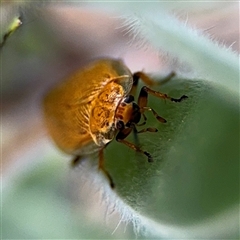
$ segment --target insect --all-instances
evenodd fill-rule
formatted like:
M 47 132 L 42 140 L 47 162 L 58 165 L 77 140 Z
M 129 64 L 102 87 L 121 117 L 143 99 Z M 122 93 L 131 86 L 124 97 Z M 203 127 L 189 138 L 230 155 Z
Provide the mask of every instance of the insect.
M 166 120 L 158 115 L 155 110 L 147 106 L 148 94 L 175 102 L 180 102 L 188 97 L 184 95 L 177 99 L 171 97 L 165 94 L 153 90 L 146 86 L 142 87 L 136 104 L 133 96 L 135 93 L 139 79 L 142 79 L 147 85 L 151 85 L 155 82 L 142 72 L 131 73 L 127 67 L 120 59 L 100 59 L 80 70 L 76 72 L 49 92 L 44 99 L 44 112 L 46 124 L 49 132 L 58 147 L 67 153 L 74 155 L 73 164 L 77 164 L 82 158 L 98 151 L 99 159 L 98 167 L 106 174 L 113 189 L 115 185 L 111 176 L 104 166 L 104 149 L 113 139 L 146 156 L 149 162 L 153 161 L 151 154 L 125 139 L 132 132 L 138 133 L 147 132 L 157 132 L 156 128 L 146 128 L 139 131 L 136 128 L 145 124 L 146 120 L 145 111 L 151 111 L 157 120 L 164 123 Z M 143 118 L 143 124 L 139 123 L 141 118 Z

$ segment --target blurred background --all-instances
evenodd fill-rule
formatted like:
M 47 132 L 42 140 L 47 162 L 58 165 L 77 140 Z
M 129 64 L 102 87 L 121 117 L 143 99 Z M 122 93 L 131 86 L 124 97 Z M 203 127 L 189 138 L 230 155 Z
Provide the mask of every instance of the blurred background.
M 42 116 L 42 100 L 45 92 L 70 73 L 97 58 L 104 57 L 122 58 L 132 72 L 142 70 L 149 72 L 156 72 L 163 76 L 176 69 L 161 57 L 161 53 L 150 47 L 142 49 L 136 45 L 130 43 L 131 37 L 124 31 L 123 22 L 115 6 L 106 8 L 103 3 L 99 5 L 85 3 L 69 4 L 47 3 L 9 2 L 1 2 L 1 39 L 14 18 L 20 17 L 22 24 L 6 41 L 0 51 L 1 59 L 1 93 L 2 155 L 1 159 L 2 175 L 2 239 L 79 238 L 113 238 L 135 238 L 135 234 L 131 223 L 118 225 L 121 221 L 121 216 L 114 210 L 114 206 L 108 205 L 104 202 L 104 194 L 94 185 L 90 175 L 84 173 L 80 176 L 70 171 L 69 166 L 70 157 L 57 150 L 47 134 Z M 233 50 L 239 53 L 239 7 L 237 3 L 228 2 L 202 5 L 187 4 L 180 9 L 171 7 L 180 21 L 185 21 L 190 25 L 207 32 L 214 39 L 227 46 L 232 46 Z

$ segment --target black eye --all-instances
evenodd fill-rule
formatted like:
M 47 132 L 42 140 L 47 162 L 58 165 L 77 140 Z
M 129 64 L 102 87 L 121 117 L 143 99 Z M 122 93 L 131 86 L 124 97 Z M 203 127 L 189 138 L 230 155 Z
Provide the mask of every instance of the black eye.
M 117 125 L 116 128 L 120 130 L 124 128 L 125 126 L 124 127 L 124 122 L 122 121 L 117 121 Z
M 125 97 L 124 102 L 126 103 L 130 103 L 134 101 L 134 97 L 131 95 L 129 95 Z

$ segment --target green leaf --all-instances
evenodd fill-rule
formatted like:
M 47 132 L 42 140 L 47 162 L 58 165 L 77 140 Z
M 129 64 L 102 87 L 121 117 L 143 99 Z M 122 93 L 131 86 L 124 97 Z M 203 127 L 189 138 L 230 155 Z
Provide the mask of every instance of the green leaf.
M 239 120 L 237 116 L 239 111 L 237 97 L 226 92 L 224 88 L 218 87 L 209 82 L 198 80 L 183 80 L 177 79 L 161 87 L 161 91 L 175 97 L 179 97 L 184 94 L 189 97 L 186 101 L 179 103 L 166 102 L 150 97 L 149 105 L 168 121 L 165 125 L 157 122 L 152 115 L 148 116 L 147 127 L 157 127 L 160 131 L 156 133 L 143 133 L 138 135 L 141 146 L 154 156 L 154 163 L 148 163 L 146 157 L 138 154 L 117 143 L 110 145 L 106 150 L 107 168 L 116 183 L 116 192 L 121 200 L 120 206 L 115 206 L 126 218 L 132 218 L 132 222 L 144 222 L 144 226 L 136 223 L 136 227 L 147 232 L 147 236 L 176 238 L 185 236 L 201 238 L 222 237 L 232 237 L 237 233 L 238 225 L 236 220 L 237 214 L 239 183 Z M 235 208 L 231 215 L 227 214 L 227 222 L 223 221 L 221 215 Z M 109 192 L 110 203 L 116 201 L 115 196 Z M 212 219 L 214 227 L 210 228 L 208 220 Z
M 20 18 L 21 17 L 14 17 L 11 22 L 6 31 L 3 34 L 2 25 L 1 28 L 1 36 L 2 38 L 0 42 L 0 51 L 1 49 L 4 45 L 7 40 L 10 36 L 11 35 L 21 26 L 22 22 Z
M 141 238 L 227 238 L 239 238 L 239 95 L 239 74 L 238 57 L 228 49 L 213 42 L 177 20 L 172 16 L 164 14 L 158 19 L 156 13 L 151 16 L 143 14 L 134 15 L 130 8 L 131 15 L 128 22 L 136 21 L 134 37 L 138 36 L 158 51 L 169 52 L 197 72 L 202 74 L 203 79 L 175 79 L 155 89 L 175 97 L 179 97 L 184 94 L 190 98 L 181 103 L 165 102 L 150 96 L 149 105 L 167 120 L 166 124 L 158 123 L 149 111 L 147 126 L 158 128 L 159 132 L 139 134 L 139 141 L 142 147 L 152 154 L 154 162 L 148 163 L 146 157 L 138 154 L 117 142 L 112 142 L 105 150 L 106 167 L 116 183 L 116 190 L 110 189 L 108 181 L 102 172 L 97 171 L 97 161 L 85 161 L 75 172 L 73 185 L 67 177 L 73 172 L 66 169 L 69 165 L 64 161 L 60 161 L 59 156 L 50 156 L 48 148 L 44 149 L 40 157 L 46 160 L 28 171 L 22 172 L 12 180 L 13 185 L 6 185 L 3 190 L 2 217 L 2 237 L 15 239 L 58 238 L 101 238 L 105 239 L 122 238 L 134 238 L 133 230 Z M 50 50 L 47 59 L 55 53 L 49 42 L 40 40 L 42 35 L 36 27 L 35 39 L 38 39 L 39 46 L 45 45 Z M 126 232 L 118 226 L 118 221 L 132 222 L 134 227 L 129 224 Z M 9 65 L 9 72 L 19 74 L 18 64 Z M 141 9 L 140 14 L 145 12 L 145 5 L 136 5 Z M 121 215 L 112 220 L 112 211 Z M 36 42 L 30 39 L 27 48 L 32 44 L 36 47 Z M 101 214 L 106 207 L 107 220 Z M 27 56 L 23 55 L 17 63 L 25 60 Z M 134 142 L 134 137 L 129 136 L 129 141 Z M 98 198 L 102 193 L 102 201 L 100 204 Z M 45 72 L 42 66 L 38 71 Z M 30 58 L 30 66 L 34 62 Z M 4 56 L 10 56 L 7 51 Z M 21 80 L 29 78 L 22 76 Z M 77 198 L 71 198 L 75 193 Z

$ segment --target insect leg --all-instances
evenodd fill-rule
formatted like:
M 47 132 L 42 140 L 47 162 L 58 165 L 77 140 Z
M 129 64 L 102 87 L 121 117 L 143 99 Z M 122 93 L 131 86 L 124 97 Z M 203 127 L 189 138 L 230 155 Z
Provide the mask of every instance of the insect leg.
M 99 152 L 99 158 L 98 169 L 103 171 L 103 172 L 107 177 L 109 180 L 110 185 L 112 189 L 116 186 L 115 185 L 111 176 L 107 170 L 105 169 L 104 164 L 104 156 L 103 152 L 104 148 L 102 148 Z
M 175 76 L 175 74 L 176 73 L 172 72 L 168 75 L 160 82 L 155 81 L 152 79 L 146 74 L 140 71 L 133 74 L 133 88 L 137 86 L 139 79 L 140 78 L 146 85 L 151 86 L 161 84 L 163 84 L 170 80 L 171 78 Z M 144 91 L 153 95 L 157 97 L 170 100 L 175 102 L 179 102 L 186 98 L 188 98 L 187 96 L 183 95 L 181 98 L 177 99 L 170 97 L 166 94 L 161 93 L 153 90 L 145 86 L 141 89 L 141 92 Z M 145 104 L 144 106 L 146 106 Z M 140 94 L 141 96 L 141 93 Z
M 140 78 L 142 79 L 144 83 L 150 86 L 155 85 L 157 82 L 154 81 L 145 74 L 142 72 L 140 71 L 133 74 L 133 83 L 132 88 L 129 94 L 133 96 L 137 95 L 136 94 L 136 92 L 138 84 Z
M 157 114 L 155 110 L 149 107 L 147 107 L 148 93 L 148 91 L 145 91 L 145 87 L 142 87 L 142 88 L 139 95 L 138 100 L 138 106 L 140 107 L 140 111 L 143 116 L 145 121 L 146 121 L 146 118 L 144 114 L 144 111 L 151 111 L 158 121 L 163 122 L 161 123 L 165 123 L 166 121 L 166 120 Z
M 139 77 L 137 75 L 133 74 L 133 84 L 131 89 L 129 93 L 129 95 L 135 96 L 136 94 L 137 87 L 138 85 Z
M 175 73 L 171 73 L 164 78 L 163 81 L 159 82 L 155 81 L 148 76 L 148 75 L 141 71 L 140 71 L 133 73 L 133 85 L 131 90 L 129 94 L 135 96 L 138 83 L 140 78 L 146 85 L 151 86 L 160 84 L 164 83 L 168 81 L 174 76 L 175 76 Z
M 159 122 L 166 123 L 167 122 L 163 117 L 159 116 L 155 110 L 149 107 L 142 107 L 142 110 L 145 111 L 151 111 L 155 117 Z
M 176 75 L 175 72 L 173 72 L 169 73 L 166 77 L 162 78 L 161 81 L 155 81 L 152 79 L 146 74 L 143 72 L 139 71 L 133 74 L 133 86 L 134 84 L 136 85 L 138 84 L 138 80 L 141 79 L 145 84 L 149 86 L 158 85 L 162 85 L 166 83 L 170 80 Z
M 143 119 L 144 121 L 141 123 L 137 123 L 136 126 L 142 126 L 146 124 L 147 118 L 144 113 L 142 113 Z
M 72 159 L 71 164 L 72 167 L 77 167 L 75 166 L 79 165 L 80 161 L 81 163 L 82 157 L 80 156 L 76 156 Z
M 144 99 L 147 99 L 148 95 L 149 94 L 150 94 L 157 97 L 164 99 L 167 99 L 174 102 L 180 102 L 185 99 L 188 98 L 186 95 L 184 95 L 179 98 L 178 99 L 174 98 L 171 97 L 166 94 L 156 91 L 151 89 L 146 86 L 143 86 L 140 93 L 139 97 L 139 101 L 141 102 L 141 98 L 143 98 L 142 102 L 146 101 L 148 101 Z
M 143 150 L 137 146 L 132 143 L 131 143 L 124 139 L 128 136 L 129 132 L 130 133 L 128 129 L 124 129 L 118 133 L 116 137 L 116 140 L 119 142 L 124 144 L 135 151 L 139 152 L 143 154 L 148 157 L 148 162 L 153 162 L 153 160 L 151 154 L 146 151 Z M 126 131 L 123 130 L 128 130 Z
M 159 131 L 155 128 L 145 128 L 137 132 L 138 133 L 151 132 L 155 132 Z

